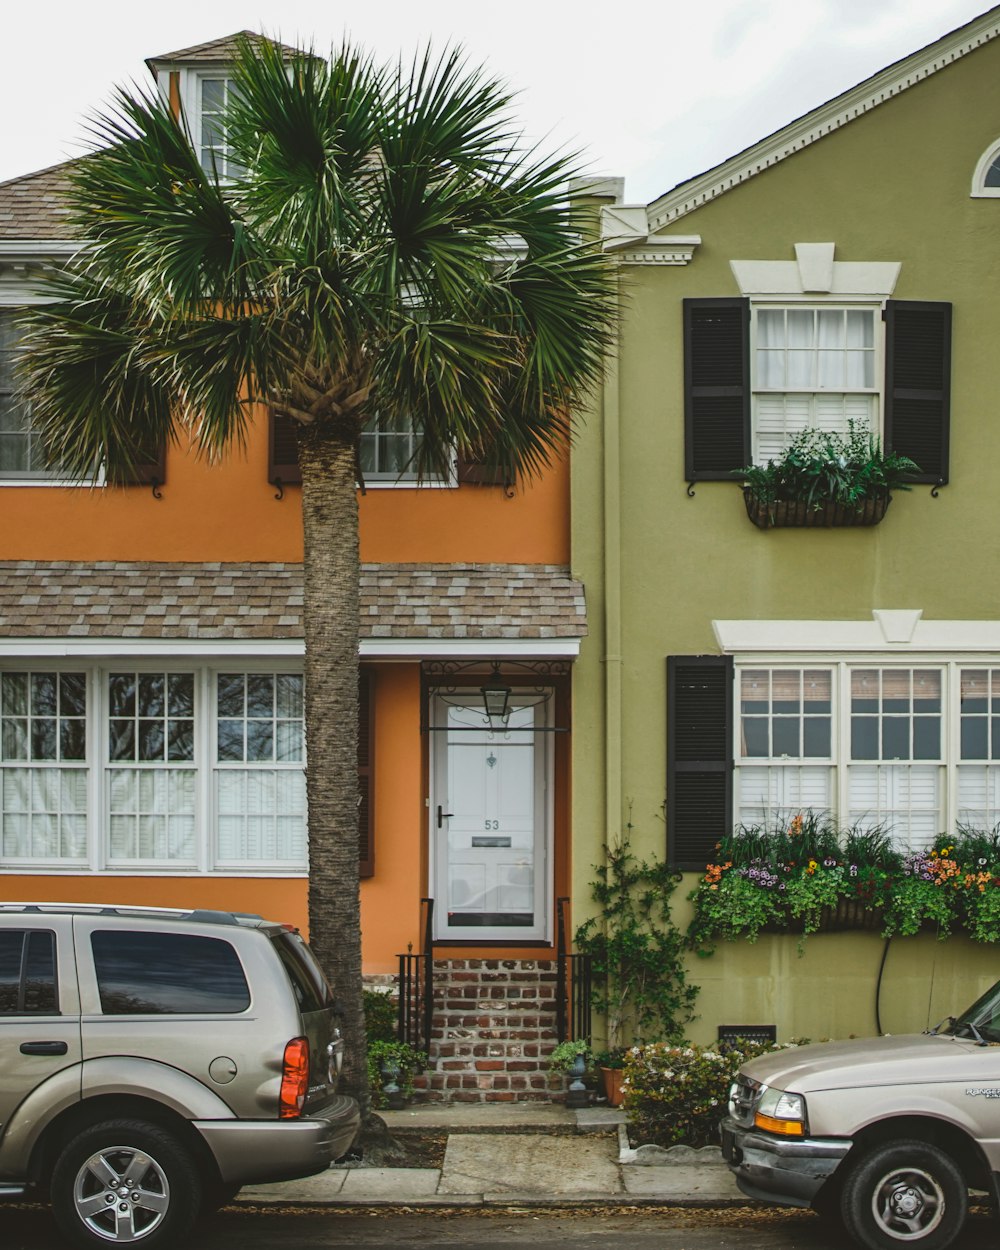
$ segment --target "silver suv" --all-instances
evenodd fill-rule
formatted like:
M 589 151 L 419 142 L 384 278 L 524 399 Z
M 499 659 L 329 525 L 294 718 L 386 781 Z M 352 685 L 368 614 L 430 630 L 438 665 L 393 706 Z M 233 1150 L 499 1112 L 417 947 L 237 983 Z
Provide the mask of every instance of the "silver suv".
M 1000 982 L 960 1016 L 927 1033 L 795 1047 L 755 1059 L 742 1068 L 731 1092 L 728 1115 L 722 1125 L 723 1152 L 743 1193 L 775 1204 L 812 1207 L 840 1222 L 855 1241 L 869 1250 L 941 1250 L 960 1241 L 965 1226 L 969 1189 L 988 1193 L 1000 1211 Z
M 233 913 L 40 903 L 0 903 L 0 1198 L 48 1192 L 59 1228 L 79 1244 L 138 1243 L 148 1250 L 181 1240 L 201 1213 L 225 1203 L 242 1185 L 317 1174 L 350 1148 L 360 1121 L 356 1102 L 336 1093 L 342 1047 L 327 979 L 301 936 L 291 927 Z

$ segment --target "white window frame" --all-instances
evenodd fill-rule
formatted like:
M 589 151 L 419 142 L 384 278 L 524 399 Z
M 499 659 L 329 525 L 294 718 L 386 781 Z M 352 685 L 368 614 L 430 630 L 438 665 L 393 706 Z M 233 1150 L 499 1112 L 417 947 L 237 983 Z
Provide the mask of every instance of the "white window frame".
M 127 650 L 118 657 L 89 658 L 83 655 L 49 658 L 4 656 L 0 663 L 1 671 L 54 672 L 84 672 L 87 680 L 86 755 L 87 788 L 87 851 L 85 860 L 37 859 L 0 860 L 0 876 L 33 873 L 39 875 L 105 874 L 115 876 L 303 877 L 309 873 L 307 861 L 296 864 L 285 861 L 221 862 L 218 857 L 214 780 L 216 769 L 216 679 L 219 672 L 303 675 L 302 663 L 278 654 L 271 657 L 238 657 L 221 655 L 211 658 L 175 654 L 156 657 L 127 654 Z M 195 852 L 193 862 L 164 859 L 110 861 L 110 770 L 116 766 L 128 768 L 129 763 L 109 761 L 109 732 L 108 675 L 113 672 L 192 672 L 194 680 Z M 287 768 L 305 768 L 305 759 L 300 763 L 282 765 Z
M 873 398 L 871 429 L 881 442 L 884 428 L 885 346 L 884 300 L 874 300 L 870 297 L 853 298 L 841 296 L 804 295 L 797 297 L 785 294 L 771 298 L 753 298 L 750 303 L 750 325 L 749 362 L 751 397 L 751 448 L 753 464 L 765 464 L 768 458 L 761 455 L 758 448 L 759 437 L 758 422 L 760 395 L 865 395 Z M 854 388 L 842 390 L 814 386 L 804 387 L 766 388 L 760 386 L 757 363 L 759 318 L 762 311 L 790 311 L 799 309 L 813 311 L 865 311 L 871 314 L 873 321 L 873 358 L 874 386 L 870 388 Z M 825 425 L 810 423 L 805 429 L 825 430 Z M 786 433 L 786 443 L 793 436 Z
M 938 768 L 940 828 L 935 834 L 954 835 L 961 820 L 959 774 L 963 766 L 1000 767 L 1000 751 L 995 760 L 963 760 L 961 756 L 961 674 L 971 670 L 1000 670 L 1000 652 L 966 652 L 958 655 L 941 652 L 818 651 L 787 653 L 734 652 L 734 719 L 733 732 L 734 786 L 733 805 L 735 825 L 741 823 L 741 769 L 824 766 L 824 760 L 807 757 L 797 760 L 741 756 L 742 721 L 740 691 L 741 674 L 747 670 L 833 669 L 833 690 L 830 767 L 833 771 L 829 817 L 839 825 L 850 825 L 850 768 L 877 765 L 880 761 L 851 760 L 851 671 L 862 669 L 889 671 L 930 669 L 941 671 L 941 751 L 940 760 L 900 760 L 900 764 Z M 905 832 L 891 831 L 900 846 L 911 844 Z M 794 814 L 791 810 L 776 813 L 775 819 Z
M 994 163 L 1000 162 L 1000 138 L 989 145 L 980 158 L 977 164 L 973 175 L 970 196 L 974 198 L 1000 198 L 1000 186 L 987 186 L 985 180 Z

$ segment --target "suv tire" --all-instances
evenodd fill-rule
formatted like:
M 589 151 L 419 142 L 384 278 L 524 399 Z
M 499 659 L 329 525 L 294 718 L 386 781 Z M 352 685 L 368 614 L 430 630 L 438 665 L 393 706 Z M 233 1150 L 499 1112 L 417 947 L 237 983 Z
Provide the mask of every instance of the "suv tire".
M 851 1171 L 844 1184 L 841 1211 L 846 1231 L 867 1250 L 895 1250 L 907 1246 L 922 1250 L 943 1250 L 955 1242 L 965 1225 L 968 1209 L 967 1181 L 953 1160 L 939 1148 L 921 1140 L 897 1140 L 881 1145 L 863 1157 Z
M 79 1133 L 60 1153 L 53 1170 L 50 1188 L 54 1216 L 62 1232 L 82 1246 L 137 1245 L 149 1250 L 183 1239 L 192 1227 L 200 1211 L 203 1180 L 191 1154 L 173 1134 L 156 1124 L 125 1118 L 101 1122 Z

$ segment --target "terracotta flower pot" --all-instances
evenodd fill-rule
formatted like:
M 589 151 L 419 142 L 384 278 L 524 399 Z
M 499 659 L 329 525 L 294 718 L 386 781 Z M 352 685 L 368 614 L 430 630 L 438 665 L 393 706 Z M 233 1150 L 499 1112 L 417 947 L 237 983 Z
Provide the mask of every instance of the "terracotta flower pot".
M 622 1082 L 623 1076 L 623 1069 L 602 1067 L 601 1071 L 603 1079 L 605 1094 L 609 1105 L 617 1107 L 621 1105 L 623 1098 Z

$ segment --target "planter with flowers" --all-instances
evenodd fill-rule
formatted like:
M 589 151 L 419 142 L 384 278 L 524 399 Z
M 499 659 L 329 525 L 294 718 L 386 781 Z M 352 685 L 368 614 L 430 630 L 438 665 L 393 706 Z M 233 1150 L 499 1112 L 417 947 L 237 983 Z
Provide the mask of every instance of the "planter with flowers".
M 780 458 L 763 465 L 751 465 L 736 472 L 742 478 L 745 506 L 750 519 L 758 528 L 797 527 L 868 526 L 881 522 L 891 501 L 891 490 L 908 490 L 907 476 L 920 471 L 910 458 L 882 450 L 878 438 L 849 422 L 847 435 L 808 429 L 795 435 Z
M 928 849 L 908 852 L 895 848 L 885 828 L 838 830 L 828 819 L 805 811 L 784 824 L 768 829 L 742 827 L 719 843 L 717 861 L 709 865 L 693 893 L 694 915 L 688 933 L 689 945 L 707 955 L 719 939 L 755 941 L 761 932 L 796 932 L 803 935 L 849 928 L 875 929 L 885 936 L 913 934 L 932 926 L 942 938 L 959 931 L 982 943 L 1000 941 L 1000 832 L 963 828 L 952 838 L 941 837 Z

